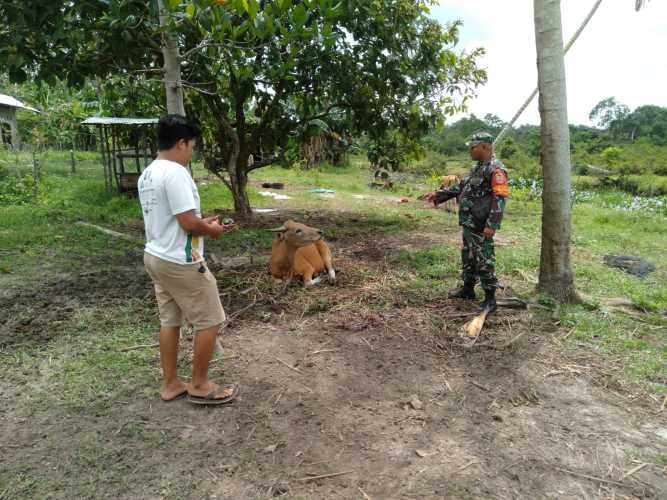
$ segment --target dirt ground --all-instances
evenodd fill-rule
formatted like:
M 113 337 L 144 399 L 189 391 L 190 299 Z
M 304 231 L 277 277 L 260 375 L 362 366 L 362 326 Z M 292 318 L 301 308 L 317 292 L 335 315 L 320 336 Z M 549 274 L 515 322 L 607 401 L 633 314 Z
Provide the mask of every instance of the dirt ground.
M 215 408 L 194 407 L 183 400 L 163 404 L 155 394 L 116 401 L 102 414 L 41 406 L 29 397 L 29 388 L 1 387 L 1 467 L 22 467 L 53 485 L 50 497 L 263 499 L 276 497 L 314 499 L 543 498 L 666 498 L 667 418 L 655 405 L 621 390 L 608 381 L 603 361 L 585 345 L 569 350 L 561 340 L 568 333 L 536 311 L 502 310 L 490 318 L 480 339 L 472 348 L 465 347 L 458 333 L 474 306 L 443 299 L 415 306 L 398 300 L 394 308 L 367 308 L 368 299 L 388 288 L 382 277 L 388 254 L 420 244 L 459 244 L 455 234 L 394 237 L 369 242 L 335 241 L 334 255 L 342 272 L 337 286 L 324 285 L 313 291 L 308 307 L 255 295 L 256 305 L 234 319 L 223 334 L 224 360 L 215 363 L 216 374 L 241 385 L 241 396 L 231 405 Z M 32 290 L 19 290 L 1 297 L 0 344 L 4 350 L 34 346 L 54 338 L 76 309 L 103 299 L 111 306 L 130 297 L 144 299 L 152 309 L 151 285 L 138 267 L 138 255 L 129 255 L 109 270 L 51 280 Z M 251 304 L 252 291 L 225 299 L 230 313 Z M 253 263 L 234 272 L 263 274 L 263 264 Z M 92 479 L 85 471 L 102 463 L 106 472 Z M 0 491 L 1 498 L 13 498 L 11 491 Z M 222 267 L 215 270 L 221 276 L 230 271 Z M 349 304 L 362 295 L 357 308 Z M 157 375 L 158 355 L 153 358 Z

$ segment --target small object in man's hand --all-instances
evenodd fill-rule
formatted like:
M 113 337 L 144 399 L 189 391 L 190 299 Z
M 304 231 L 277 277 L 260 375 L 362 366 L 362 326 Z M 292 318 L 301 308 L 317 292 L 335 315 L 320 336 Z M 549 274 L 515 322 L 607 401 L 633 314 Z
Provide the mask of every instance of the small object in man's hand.
M 234 220 L 230 218 L 223 218 L 223 216 L 219 216 L 218 220 L 220 225 L 230 225 L 234 224 Z

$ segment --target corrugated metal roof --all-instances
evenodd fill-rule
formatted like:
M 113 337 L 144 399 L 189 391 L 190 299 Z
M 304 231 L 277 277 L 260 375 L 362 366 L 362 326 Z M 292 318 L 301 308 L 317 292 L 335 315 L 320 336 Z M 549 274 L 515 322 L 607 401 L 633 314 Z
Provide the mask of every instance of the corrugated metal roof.
M 136 118 L 114 117 L 91 117 L 82 122 L 82 124 L 89 125 L 136 125 L 157 124 L 159 120 L 158 118 Z
M 27 105 L 11 96 L 3 94 L 0 94 L 0 105 L 3 105 L 11 107 L 29 110 L 34 112 L 41 113 L 40 111 Z

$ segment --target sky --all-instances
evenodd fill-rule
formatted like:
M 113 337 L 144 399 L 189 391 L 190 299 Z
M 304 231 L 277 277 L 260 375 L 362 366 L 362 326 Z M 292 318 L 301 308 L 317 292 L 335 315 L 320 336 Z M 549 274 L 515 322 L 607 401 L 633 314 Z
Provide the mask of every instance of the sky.
M 632 110 L 641 105 L 652 104 L 667 107 L 667 0 L 651 0 L 639 13 L 634 10 L 635 0 L 604 0 L 586 28 L 566 56 L 566 75 L 568 95 L 568 117 L 571 124 L 591 125 L 588 116 L 592 108 L 602 99 L 613 96 Z M 469 112 L 483 118 L 488 112 L 497 115 L 504 121 L 508 121 L 537 85 L 536 55 L 533 16 L 533 0 L 440 0 L 439 5 L 431 7 L 431 15 L 443 23 L 458 19 L 463 20 L 458 48 L 469 50 L 476 47 L 484 47 L 487 53 L 480 61 L 480 66 L 488 71 L 488 83 L 478 89 L 477 97 L 469 102 Z M 564 44 L 568 41 L 593 6 L 595 0 L 561 0 Z M 518 124 L 540 124 L 536 97 L 519 119 Z

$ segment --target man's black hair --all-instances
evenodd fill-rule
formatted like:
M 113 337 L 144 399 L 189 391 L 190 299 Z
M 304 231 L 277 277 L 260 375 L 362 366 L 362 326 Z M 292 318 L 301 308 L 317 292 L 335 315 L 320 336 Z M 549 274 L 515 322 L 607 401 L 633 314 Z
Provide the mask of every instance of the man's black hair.
M 191 122 L 184 116 L 177 114 L 170 114 L 159 119 L 157 130 L 157 144 L 160 151 L 170 149 L 176 145 L 181 139 L 187 141 L 200 138 L 201 134 L 200 130 L 197 125 Z

